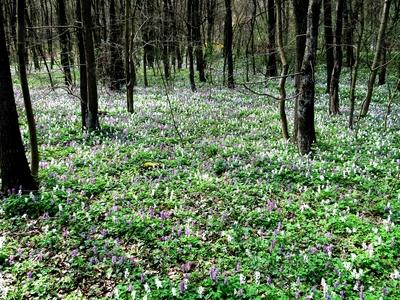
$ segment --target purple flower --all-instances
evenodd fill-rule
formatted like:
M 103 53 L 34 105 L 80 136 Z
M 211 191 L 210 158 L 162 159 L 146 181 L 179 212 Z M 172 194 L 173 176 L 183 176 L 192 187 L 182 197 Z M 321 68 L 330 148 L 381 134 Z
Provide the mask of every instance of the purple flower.
M 27 279 L 30 280 L 32 279 L 32 271 L 28 271 L 27 274 Z
M 78 254 L 78 249 L 75 249 L 71 251 L 71 255 L 72 257 L 76 257 Z
M 359 294 L 360 300 L 365 300 L 364 291 L 364 286 L 362 285 L 361 284 Z
M 179 289 L 180 293 L 184 294 L 183 293 L 185 292 L 186 288 L 185 282 L 183 279 L 179 284 Z
M 111 260 L 113 265 L 115 265 L 117 261 L 117 260 L 116 256 L 113 255 Z
M 210 277 L 214 282 L 217 281 L 218 277 L 218 269 L 214 266 L 210 269 L 209 273 Z

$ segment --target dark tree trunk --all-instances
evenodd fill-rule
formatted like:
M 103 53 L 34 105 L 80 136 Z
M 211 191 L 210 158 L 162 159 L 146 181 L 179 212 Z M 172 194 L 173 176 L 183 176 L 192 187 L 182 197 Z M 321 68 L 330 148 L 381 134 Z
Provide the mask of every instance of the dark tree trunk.
M 306 47 L 301 70 L 300 96 L 297 114 L 298 114 L 298 135 L 297 139 L 299 152 L 302 154 L 310 154 L 312 145 L 315 141 L 314 107 L 315 87 L 316 52 L 317 52 L 318 33 L 319 19 L 321 7 L 321 0 L 311 0 L 308 11 L 307 20 L 307 26 Z
M 367 94 L 363 102 L 361 113 L 360 115 L 363 117 L 367 115 L 371 101 L 375 82 L 379 66 L 379 62 L 381 57 L 382 50 L 382 46 L 385 38 L 385 34 L 388 20 L 390 7 L 391 3 L 391 0 L 385 0 L 383 6 L 377 43 L 374 59 L 371 72 L 369 79 L 368 84 Z
M 126 77 L 127 99 L 127 111 L 133 114 L 134 110 L 133 96 L 134 88 L 134 80 L 133 76 L 135 73 L 135 68 L 133 58 L 133 35 L 132 37 L 133 27 L 131 33 L 131 26 L 134 22 L 134 20 L 131 21 L 131 13 L 130 0 L 126 0 L 125 3 L 125 69 Z
M 324 16 L 324 30 L 325 38 L 326 60 L 327 83 L 326 89 L 328 94 L 330 92 L 330 88 L 331 78 L 333 70 L 334 64 L 334 47 L 333 43 L 332 10 L 332 0 L 323 0 Z
M 37 137 L 35 120 L 31 101 L 26 70 L 25 57 L 26 52 L 25 47 L 25 34 L 26 30 L 25 21 L 25 0 L 17 0 L 17 18 L 18 22 L 17 39 L 17 43 L 18 47 L 17 52 L 21 86 L 24 102 L 25 109 L 29 132 L 31 148 L 31 171 L 33 176 L 37 179 L 39 167 L 39 155 Z
M 301 77 L 300 75 L 302 63 L 304 55 L 306 41 L 307 21 L 307 11 L 309 3 L 309 0 L 292 0 L 293 4 L 294 13 L 295 19 L 296 43 L 296 48 L 295 71 L 295 91 L 296 95 L 300 95 L 300 81 Z M 298 110 L 299 96 L 296 96 L 294 114 L 294 122 L 293 137 L 295 142 L 297 140 L 298 132 L 298 116 L 297 112 Z
M 276 25 L 277 33 L 277 43 L 281 62 L 282 66 L 281 77 L 279 85 L 280 93 L 280 99 L 279 108 L 281 123 L 282 135 L 285 140 L 289 140 L 289 135 L 287 119 L 285 108 L 286 102 L 286 90 L 285 86 L 288 73 L 289 66 L 287 62 L 285 50 L 283 43 L 283 29 L 282 14 L 283 16 L 282 9 L 283 11 L 282 4 L 282 0 L 276 0 L 277 10 L 277 21 Z
M 110 45 L 111 49 L 110 54 L 111 54 L 110 69 L 110 78 L 111 84 L 110 86 L 111 90 L 120 90 L 123 83 L 125 79 L 124 74 L 124 68 L 122 55 L 121 42 L 121 30 L 120 26 L 117 21 L 117 17 L 115 4 L 115 0 L 110 0 L 110 7 L 109 11 L 110 17 Z
M 329 112 L 332 114 L 337 114 L 340 112 L 339 108 L 340 104 L 339 99 L 339 84 L 342 67 L 343 56 L 342 49 L 342 40 L 343 22 L 344 0 L 337 0 L 336 17 L 335 39 L 334 54 L 334 66 L 331 79 L 330 88 L 330 99 Z
M 382 50 L 380 64 L 381 67 L 379 72 L 378 79 L 378 85 L 383 85 L 386 83 L 387 61 L 387 44 L 385 39 L 382 44 Z
M 269 77 L 277 76 L 276 56 L 275 35 L 275 27 L 276 23 L 275 18 L 275 1 L 273 0 L 267 0 L 267 7 L 268 17 L 267 28 L 268 50 L 268 54 L 267 52 L 268 57 L 267 70 L 266 76 Z
M 192 0 L 192 26 L 193 36 L 194 50 L 196 58 L 196 68 L 199 73 L 199 78 L 200 82 L 206 82 L 205 71 L 205 62 L 203 52 L 202 40 L 201 31 L 201 13 L 200 0 Z
M 170 44 L 171 21 L 170 19 L 171 15 L 170 10 L 173 8 L 170 5 L 169 0 L 163 0 L 163 20 L 162 25 L 163 29 L 162 42 L 162 57 L 164 69 L 164 75 L 167 81 L 170 77 L 170 66 L 169 62 L 170 54 L 169 56 Z
M 79 59 L 80 81 L 80 90 L 81 112 L 81 123 L 82 129 L 86 128 L 87 106 L 87 79 L 86 60 L 84 44 L 83 35 L 82 23 L 81 10 L 80 0 L 76 0 L 76 16 L 79 28 L 76 30 L 77 36 L 78 47 L 79 55 Z
M 350 103 L 349 124 L 349 128 L 353 130 L 356 94 L 356 87 L 358 76 L 359 67 L 360 61 L 361 48 L 364 31 L 364 26 L 365 22 L 364 17 L 364 0 L 356 0 L 355 8 L 352 14 L 352 19 L 355 24 L 359 23 L 358 38 L 356 48 L 356 52 L 354 65 L 351 68 L 351 76 L 350 99 Z
M 193 0 L 188 0 L 187 5 L 187 32 L 188 30 L 187 37 L 188 47 L 187 49 L 189 69 L 189 78 L 192 92 L 196 91 L 196 87 L 194 75 L 194 67 L 193 46 L 193 20 L 192 22 L 193 16 Z
M 71 51 L 70 37 L 67 20 L 66 14 L 65 1 L 63 0 L 57 0 L 57 4 L 58 26 L 59 24 L 58 30 L 60 45 L 61 53 L 60 51 L 61 63 L 63 69 L 65 80 L 66 85 L 72 85 L 72 80 L 70 62 L 70 49 Z
M 353 67 L 355 61 L 353 43 L 353 32 L 355 29 L 354 20 L 351 18 L 353 9 L 351 0 L 347 0 L 349 1 L 345 1 L 344 18 L 345 25 L 344 32 L 345 43 L 346 55 L 346 66 L 349 67 Z
M 10 69 L 10 65 L 7 48 L 4 27 L 2 3 L 0 1 L 0 87 L 1 85 L 0 94 L 0 159 L 1 181 L 2 182 L 1 191 L 5 193 L 15 193 L 20 190 L 24 192 L 37 190 L 38 186 L 34 178 L 31 174 L 25 152 L 19 127 L 18 116 L 15 102 Z
M 99 129 L 98 112 L 98 101 L 97 88 L 96 69 L 94 49 L 93 38 L 93 24 L 91 12 L 91 5 L 90 1 L 81 0 L 81 11 L 83 26 L 84 47 L 85 51 L 86 65 L 87 87 L 87 105 L 86 128 L 89 130 L 95 130 Z
M 234 78 L 233 53 L 232 49 L 233 45 L 233 40 L 232 17 L 232 11 L 231 0 L 225 0 L 225 4 L 226 12 L 225 16 L 224 39 L 224 58 L 227 63 L 228 73 L 227 82 L 228 88 L 233 89 L 235 86 L 234 82 Z

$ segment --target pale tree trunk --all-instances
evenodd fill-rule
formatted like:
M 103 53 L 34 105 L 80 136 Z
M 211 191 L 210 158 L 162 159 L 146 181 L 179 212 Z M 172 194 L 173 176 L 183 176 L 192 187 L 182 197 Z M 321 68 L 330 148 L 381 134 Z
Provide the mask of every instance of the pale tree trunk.
M 300 91 L 299 103 L 297 112 L 298 116 L 298 133 L 297 140 L 299 152 L 302 154 L 310 154 L 313 143 L 316 141 L 315 135 L 314 112 L 315 90 L 315 80 L 316 58 L 318 35 L 319 18 L 321 7 L 321 0 L 311 0 L 308 10 L 307 19 L 307 24 L 306 47 L 301 70 Z
M 367 94 L 363 102 L 363 103 L 360 115 L 361 117 L 365 117 L 368 113 L 372 97 L 375 82 L 379 66 L 382 50 L 382 45 L 385 38 L 385 33 L 387 25 L 389 13 L 391 2 L 391 0 L 385 0 L 384 2 L 379 31 L 375 54 L 369 79 L 368 84 Z

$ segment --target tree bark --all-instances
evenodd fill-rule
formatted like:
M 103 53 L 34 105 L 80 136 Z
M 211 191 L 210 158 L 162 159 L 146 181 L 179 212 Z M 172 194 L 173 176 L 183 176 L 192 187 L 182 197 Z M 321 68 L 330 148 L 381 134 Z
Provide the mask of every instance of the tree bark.
M 121 47 L 121 30 L 120 26 L 118 22 L 116 11 L 115 0 L 110 0 L 110 7 L 109 11 L 110 19 L 110 45 L 111 49 L 110 54 L 111 55 L 110 59 L 110 86 L 111 90 L 120 90 L 125 78 L 124 75 L 124 70 L 122 54 Z
M 315 141 L 314 106 L 315 90 L 315 78 L 316 58 L 318 35 L 319 18 L 321 6 L 321 0 L 311 0 L 308 10 L 307 19 L 307 24 L 306 47 L 301 69 L 300 94 L 298 110 L 297 112 L 298 116 L 298 135 L 297 139 L 299 152 L 302 154 L 310 154 L 312 145 Z
M 17 52 L 21 86 L 24 102 L 25 109 L 29 132 L 31 148 L 31 171 L 33 176 L 37 179 L 39 167 L 39 154 L 35 120 L 31 100 L 28 83 L 26 70 L 25 57 L 26 52 L 25 47 L 25 33 L 26 29 L 25 22 L 25 0 L 18 0 L 17 5 L 17 22 L 18 20 L 17 41 L 18 47 Z
M 333 43 L 332 10 L 332 0 L 323 0 L 324 16 L 324 28 L 325 38 L 326 60 L 327 82 L 326 92 L 330 94 L 330 86 L 334 63 L 334 47 Z
M 86 66 L 87 88 L 87 105 L 86 128 L 89 130 L 95 130 L 99 129 L 98 112 L 98 99 L 97 88 L 96 69 L 94 49 L 93 38 L 93 24 L 91 12 L 91 1 L 81 0 L 81 13 L 83 25 L 84 30 L 83 31 Z
M 329 112 L 332 114 L 337 114 L 340 112 L 339 108 L 340 104 L 339 99 L 339 84 L 342 67 L 343 56 L 342 47 L 342 40 L 343 22 L 344 0 L 338 0 L 337 2 L 336 15 L 337 19 L 336 20 L 335 34 L 334 57 L 334 66 L 331 79 L 330 86 L 330 99 Z
M 81 112 L 81 123 L 82 129 L 86 129 L 87 105 L 87 79 L 86 60 L 84 44 L 83 35 L 82 23 L 81 10 L 80 0 L 76 0 L 76 16 L 79 27 L 76 31 L 77 37 L 79 56 L 80 83 L 80 90 Z
M 205 71 L 205 62 L 204 58 L 202 42 L 201 27 L 201 13 L 200 0 L 192 0 L 193 9 L 192 10 L 192 27 L 193 35 L 194 51 L 196 58 L 196 68 L 199 73 L 199 78 L 200 82 L 206 82 Z
M 194 93 L 196 91 L 196 87 L 194 75 L 194 67 L 193 46 L 193 20 L 192 22 L 193 14 L 193 0 L 188 0 L 187 3 L 187 32 L 188 30 L 187 37 L 188 46 L 187 49 L 188 58 L 189 70 L 189 77 L 191 89 Z
M 350 93 L 350 103 L 349 124 L 349 128 L 353 130 L 356 94 L 356 85 L 358 77 L 359 66 L 360 62 L 360 56 L 361 52 L 362 40 L 364 32 L 364 22 L 365 24 L 364 15 L 364 0 L 357 0 L 355 6 L 354 12 L 352 18 L 355 23 L 359 22 L 359 31 L 357 43 L 356 48 L 356 52 L 354 64 L 351 68 L 352 68 L 351 82 Z
M 295 74 L 295 92 L 296 96 L 294 112 L 294 125 L 293 134 L 294 142 L 298 141 L 297 140 L 298 132 L 298 114 L 297 114 L 299 102 L 300 88 L 300 82 L 301 78 L 300 74 L 305 48 L 306 42 L 307 20 L 307 13 L 309 4 L 309 0 L 292 0 L 294 12 L 295 20 L 296 42 Z
M 0 152 L 1 190 L 4 193 L 15 193 L 20 190 L 24 192 L 37 190 L 38 186 L 34 178 L 31 174 L 25 152 L 19 127 L 18 116 L 15 102 L 10 69 L 10 64 L 8 54 L 4 29 L 4 24 L 2 4 L 0 1 L 0 87 Z
M 65 85 L 71 85 L 72 81 L 70 61 L 70 52 L 71 50 L 70 37 L 67 21 L 65 4 L 64 0 L 57 0 L 57 4 L 58 26 L 59 24 L 58 31 L 60 43 L 60 50 L 61 64 L 63 69 L 65 81 Z
M 273 0 L 267 0 L 267 10 L 268 16 L 267 29 L 268 51 L 267 55 L 268 57 L 267 70 L 266 74 L 268 78 L 269 77 L 277 76 L 276 56 L 275 35 L 275 27 L 276 23 L 275 18 L 275 1 Z
M 224 40 L 224 58 L 227 63 L 228 70 L 228 74 L 227 81 L 228 88 L 233 89 L 235 86 L 234 81 L 234 77 L 233 54 L 232 50 L 233 44 L 233 40 L 232 17 L 232 5 L 231 0 L 225 0 L 225 4 L 226 12 L 225 17 Z
M 276 0 L 277 10 L 276 26 L 277 32 L 277 43 L 281 62 L 282 66 L 281 77 L 279 85 L 280 95 L 280 102 L 279 107 L 280 117 L 281 121 L 282 135 L 285 140 L 288 140 L 289 138 L 288 126 L 286 113 L 285 109 L 286 97 L 286 91 L 285 86 L 288 73 L 289 66 L 287 62 L 285 50 L 283 43 L 282 7 L 282 0 Z
M 362 109 L 360 115 L 361 117 L 365 117 L 368 113 L 370 104 L 371 103 L 372 95 L 377 74 L 379 67 L 379 63 L 382 51 L 382 46 L 385 36 L 391 2 L 391 0 L 385 0 L 383 5 L 383 9 L 381 17 L 380 25 L 377 42 L 375 54 L 369 79 L 368 83 L 367 94 L 363 102 Z

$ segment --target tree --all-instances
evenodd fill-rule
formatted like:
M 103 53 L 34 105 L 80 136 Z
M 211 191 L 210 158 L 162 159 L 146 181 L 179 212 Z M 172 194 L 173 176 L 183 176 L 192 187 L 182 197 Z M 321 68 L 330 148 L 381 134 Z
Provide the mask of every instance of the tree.
M 0 159 L 1 181 L 2 182 L 1 191 L 5 193 L 10 192 L 16 192 L 20 190 L 24 192 L 38 190 L 38 185 L 31 173 L 25 153 L 21 135 L 18 123 L 18 116 L 15 103 L 9 60 L 4 29 L 4 25 L 2 4 L 0 1 L 0 87 L 1 85 L 0 94 Z
M 298 134 L 297 139 L 299 152 L 302 154 L 310 154 L 312 145 L 316 140 L 315 135 L 314 112 L 315 92 L 315 77 L 316 59 L 318 36 L 319 17 L 321 6 L 321 0 L 311 0 L 309 5 L 307 17 L 307 23 L 306 46 L 301 69 L 300 94 L 298 108 L 297 112 L 298 116 Z
M 78 27 L 76 31 L 79 55 L 79 60 L 80 82 L 80 90 L 81 112 L 81 125 L 83 130 L 86 126 L 87 108 L 88 99 L 87 94 L 88 93 L 87 80 L 86 59 L 84 43 L 83 34 L 82 24 L 81 9 L 80 0 L 76 0 L 76 18 L 78 23 Z
M 232 17 L 232 5 L 231 0 L 225 0 L 225 7 L 226 11 L 225 16 L 224 39 L 224 58 L 228 68 L 228 78 L 227 82 L 228 88 L 233 89 L 235 86 L 234 82 L 234 78 L 233 71 L 234 73 L 233 58 L 233 53 L 232 49 L 233 45 L 233 40 Z
M 289 139 L 289 136 L 287 120 L 285 108 L 286 96 L 286 91 L 285 86 L 289 68 L 289 66 L 287 62 L 286 55 L 283 43 L 283 39 L 282 8 L 282 0 L 276 0 L 277 10 L 276 26 L 277 32 L 277 43 L 281 61 L 282 67 L 280 82 L 279 86 L 280 92 L 280 114 L 282 133 L 284 139 L 287 140 Z
M 17 51 L 19 71 L 22 91 L 28 126 L 31 148 L 31 171 L 33 176 L 36 177 L 38 176 L 39 164 L 39 154 L 35 120 L 33 111 L 32 106 L 28 83 L 26 68 L 26 63 L 25 59 L 26 55 L 25 44 L 25 34 L 26 30 L 25 21 L 25 0 L 17 0 L 17 25 L 18 23 L 17 32 Z
M 91 13 L 91 1 L 81 0 L 81 13 L 83 25 L 83 41 L 85 52 L 86 68 L 87 90 L 87 104 L 86 127 L 89 130 L 95 130 L 99 129 L 98 112 L 98 101 L 97 88 L 96 69 L 94 49 L 93 38 L 93 23 Z
M 385 38 L 385 33 L 387 25 L 389 13 L 391 2 L 391 0 L 384 0 L 383 8 L 381 18 L 380 25 L 374 58 L 368 83 L 367 94 L 363 102 L 361 113 L 361 118 L 367 115 L 369 110 L 370 102 L 371 104 L 372 95 L 377 74 L 379 67 L 379 63 L 381 56 L 383 43 Z
M 192 5 L 192 26 L 193 38 L 194 48 L 196 59 L 196 68 L 199 73 L 199 78 L 200 82 L 206 82 L 205 71 L 205 62 L 203 52 L 202 42 L 201 29 L 201 13 L 200 0 L 193 0 Z
M 294 128 L 293 133 L 294 141 L 298 140 L 297 139 L 298 133 L 298 113 L 297 115 L 299 99 L 300 91 L 300 81 L 301 77 L 300 75 L 304 54 L 306 42 L 307 20 L 307 15 L 309 3 L 309 0 L 292 0 L 294 16 L 295 16 L 296 47 L 295 66 L 295 92 L 296 96 L 294 113 Z
M 267 76 L 272 77 L 277 75 L 276 57 L 275 36 L 275 4 L 274 0 L 267 0 L 267 10 L 268 16 L 267 29 L 268 51 Z
M 66 9 L 64 0 L 57 0 L 57 5 L 58 25 L 58 31 L 60 43 L 60 50 L 61 64 L 63 69 L 65 81 L 65 85 L 72 85 L 72 80 L 70 62 L 71 64 L 70 57 L 71 45 L 70 41 L 70 37 L 67 20 L 66 13 Z
M 117 17 L 116 13 L 115 0 L 110 0 L 110 7 L 109 11 L 110 19 L 110 45 L 111 49 L 110 54 L 110 78 L 111 84 L 110 86 L 111 90 L 120 90 L 124 80 L 125 79 L 124 74 L 124 69 L 122 56 L 121 45 L 121 27 L 118 23 Z
M 339 113 L 339 84 L 342 67 L 343 56 L 342 49 L 342 40 L 343 22 L 344 0 L 337 0 L 336 17 L 335 39 L 334 52 L 334 66 L 331 78 L 330 87 L 330 100 L 329 111 L 331 114 L 335 114 Z
M 324 34 L 325 38 L 326 60 L 326 65 L 327 83 L 327 87 L 326 89 L 329 94 L 330 91 L 331 78 L 334 64 L 334 49 L 333 40 L 332 17 L 332 0 L 323 0 L 324 20 Z
M 187 3 L 187 42 L 188 44 L 187 49 L 189 68 L 189 77 L 191 89 L 193 92 L 196 91 L 196 87 L 194 75 L 194 67 L 193 46 L 193 20 L 192 22 L 193 14 L 193 0 L 188 0 Z

